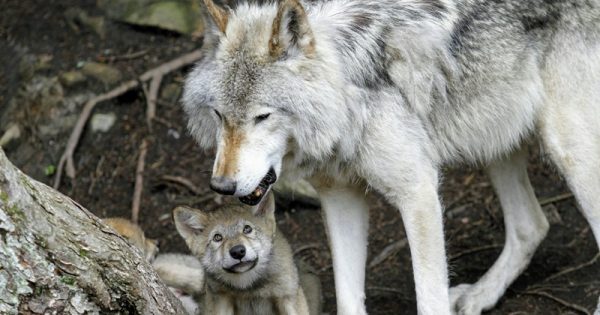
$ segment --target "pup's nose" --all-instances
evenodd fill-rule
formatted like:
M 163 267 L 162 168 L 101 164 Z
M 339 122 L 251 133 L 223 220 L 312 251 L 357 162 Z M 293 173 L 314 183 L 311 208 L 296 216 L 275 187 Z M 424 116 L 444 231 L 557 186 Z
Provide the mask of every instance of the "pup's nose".
M 216 177 L 212 177 L 210 183 L 210 188 L 216 192 L 220 194 L 227 195 L 232 195 L 235 193 L 236 189 L 236 182 L 230 178 L 222 176 L 218 176 Z
M 244 246 L 242 245 L 237 245 L 233 247 L 229 251 L 232 258 L 240 260 L 245 256 L 246 250 Z

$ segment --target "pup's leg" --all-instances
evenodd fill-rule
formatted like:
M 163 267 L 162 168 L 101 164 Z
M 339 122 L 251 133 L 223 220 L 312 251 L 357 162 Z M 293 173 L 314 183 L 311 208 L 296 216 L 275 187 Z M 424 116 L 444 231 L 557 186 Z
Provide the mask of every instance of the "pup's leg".
M 205 306 L 206 314 L 223 315 L 234 315 L 235 306 L 232 298 L 227 296 L 215 294 L 209 291 L 207 291 L 205 295 Z
M 476 314 L 493 307 L 511 283 L 516 279 L 529 263 L 537 247 L 547 233 L 549 225 L 538 203 L 528 177 L 526 168 L 527 160 L 526 149 L 515 153 L 507 159 L 495 162 L 487 169 L 493 185 L 499 197 L 504 213 L 506 239 L 504 249 L 495 263 L 478 282 L 472 285 L 464 284 L 455 287 L 450 290 L 451 302 L 456 313 L 465 315 Z
M 296 296 L 292 297 L 278 298 L 275 299 L 275 305 L 279 315 L 310 315 L 308 309 L 304 295 L 300 288 Z
M 351 188 L 334 188 L 317 185 L 323 209 L 323 215 L 332 253 L 337 305 L 337 313 L 341 315 L 367 314 L 364 303 L 365 295 L 364 290 L 367 249 L 368 221 L 368 208 L 364 198 L 364 193 Z

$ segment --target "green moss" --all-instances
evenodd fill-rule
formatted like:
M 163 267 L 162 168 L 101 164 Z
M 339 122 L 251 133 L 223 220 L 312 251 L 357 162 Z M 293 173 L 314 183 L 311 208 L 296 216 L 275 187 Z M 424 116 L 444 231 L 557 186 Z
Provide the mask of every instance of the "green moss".
M 6 212 L 12 219 L 16 220 L 25 218 L 25 216 L 24 212 L 20 209 L 19 209 L 17 205 L 7 206 Z
M 62 276 L 60 280 L 63 283 L 69 285 L 73 285 L 77 282 L 76 281 L 75 277 L 67 275 L 63 276 Z
M 4 204 L 8 203 L 8 199 L 9 199 L 8 193 L 4 191 L 0 191 L 0 201 L 1 199 Z
M 87 257 L 88 255 L 88 251 L 84 249 L 80 249 L 79 252 L 79 256 L 83 257 Z

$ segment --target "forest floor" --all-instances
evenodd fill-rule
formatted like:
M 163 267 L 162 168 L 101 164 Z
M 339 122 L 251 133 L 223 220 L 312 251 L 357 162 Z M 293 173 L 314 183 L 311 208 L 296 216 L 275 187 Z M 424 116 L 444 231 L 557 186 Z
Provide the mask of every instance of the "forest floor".
M 95 61 L 108 64 L 121 72 L 123 81 L 199 47 L 203 41 L 153 28 L 135 27 L 106 19 L 106 35 L 103 39 L 93 31 L 82 27 L 77 31 L 69 25 L 64 13 L 71 8 L 79 8 L 93 16 L 103 15 L 93 0 L 27 1 L 0 0 L 0 136 L 12 122 L 21 125 L 21 136 L 4 147 L 10 159 L 26 173 L 52 186 L 54 172 L 82 104 L 77 103 L 69 108 L 45 108 L 44 100 L 25 100 L 17 108 L 9 106 L 10 100 L 18 96 L 26 82 L 40 77 L 53 79 L 68 71 L 77 70 L 82 62 Z M 58 189 L 101 217 L 130 217 L 139 148 L 143 139 L 149 139 L 141 203 L 140 224 L 148 236 L 160 240 L 161 252 L 186 252 L 186 247 L 174 228 L 170 213 L 176 205 L 185 205 L 211 210 L 223 200 L 208 189 L 213 156 L 201 151 L 186 131 L 186 122 L 178 99 L 187 68 L 165 76 L 152 130 L 145 123 L 146 100 L 140 89 L 96 106 L 95 113 L 114 115 L 116 122 L 107 132 L 86 129 L 75 153 L 76 178 L 64 177 Z M 549 234 L 537 251 L 530 265 L 511 287 L 490 314 L 573 314 L 593 312 L 600 294 L 600 261 L 579 267 L 597 256 L 598 250 L 589 227 L 578 210 L 575 200 L 568 195 L 568 188 L 552 166 L 545 162 L 535 141 L 531 139 L 529 175 L 551 223 Z M 474 167 L 445 169 L 441 191 L 445 208 L 445 228 L 452 285 L 474 282 L 490 267 L 501 252 L 504 239 L 503 215 L 489 179 L 481 169 Z M 289 204 L 277 211 L 278 226 L 288 238 L 298 257 L 307 260 L 318 272 L 324 287 L 325 312 L 335 314 L 335 297 L 331 259 L 319 209 L 297 204 Z M 399 246 L 398 250 L 377 265 L 367 269 L 367 307 L 370 314 L 416 314 L 416 304 L 409 246 Z M 368 197 L 370 207 L 369 262 L 389 245 L 406 239 L 400 213 L 375 193 Z M 119 83 L 108 84 L 90 78 L 71 86 L 61 85 L 62 90 L 51 95 L 64 98 L 105 92 Z M 164 175 L 187 178 L 200 189 L 194 193 L 185 187 L 164 179 Z M 34 69 L 33 78 L 25 78 L 23 63 L 28 57 L 42 65 Z M 571 273 L 549 280 L 545 279 L 567 268 L 575 268 Z M 59 100 L 54 106 L 68 106 Z

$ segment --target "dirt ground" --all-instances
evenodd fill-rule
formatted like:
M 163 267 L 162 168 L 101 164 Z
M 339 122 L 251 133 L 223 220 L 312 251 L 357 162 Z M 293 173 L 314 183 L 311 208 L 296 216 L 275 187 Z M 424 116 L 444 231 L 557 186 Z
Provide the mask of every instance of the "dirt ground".
M 150 143 L 146 164 L 140 223 L 149 236 L 161 240 L 161 252 L 186 252 L 185 245 L 175 231 L 170 215 L 171 208 L 183 204 L 210 210 L 223 200 L 207 189 L 213 156 L 201 152 L 187 133 L 177 94 L 158 101 L 158 117 L 151 132 L 145 124 L 145 100 L 142 91 L 136 91 L 97 106 L 96 113 L 116 113 L 116 124 L 106 133 L 86 131 L 75 154 L 77 177 L 73 180 L 64 178 L 59 189 L 101 217 L 130 216 L 139 145 L 144 137 L 149 137 Z M 24 81 L 17 65 L 26 54 L 49 59 L 48 65 L 36 71 L 34 75 L 51 77 L 76 68 L 80 61 L 107 61 L 121 71 L 124 80 L 199 46 L 202 41 L 155 29 L 136 27 L 108 20 L 105 40 L 85 27 L 76 32 L 66 23 L 64 11 L 77 6 L 92 15 L 103 15 L 92 0 L 19 1 L 0 0 L 0 116 L 9 108 L 8 104 Z M 545 163 L 537 144 L 532 140 L 529 173 L 537 194 L 552 223 L 549 234 L 537 251 L 531 264 L 489 314 L 572 314 L 593 312 L 600 294 L 600 261 L 580 267 L 599 253 L 590 229 L 580 214 L 573 198 L 564 197 L 569 190 L 553 168 Z M 445 226 L 452 285 L 474 282 L 489 268 L 500 253 L 504 238 L 503 216 L 489 180 L 479 168 L 471 167 L 445 170 L 442 191 L 446 212 Z M 293 204 L 277 212 L 279 227 L 288 237 L 299 258 L 303 258 L 318 270 L 324 288 L 325 312 L 335 314 L 335 300 L 331 259 L 318 209 Z M 415 296 L 409 249 L 405 245 L 381 263 L 367 270 L 367 306 L 370 314 L 416 314 Z M 21 137 L 4 148 L 11 160 L 24 171 L 40 181 L 50 184 L 54 177 L 47 175 L 58 162 L 70 133 L 70 127 L 55 135 L 42 135 L 38 129 L 38 120 L 31 118 L 36 109 L 34 102 L 25 116 L 16 114 L 8 119 L 23 125 Z M 391 243 L 404 239 L 405 234 L 399 212 L 375 194 L 369 197 L 371 225 L 369 261 Z M 88 78 L 83 84 L 65 88 L 65 96 L 88 92 L 99 94 L 111 87 Z M 164 175 L 181 176 L 193 181 L 202 191 L 195 195 L 184 187 L 164 180 Z M 171 83 L 181 84 L 187 69 L 165 77 L 162 88 Z M 548 277 L 567 268 L 577 268 L 570 273 L 547 281 Z M 136 58 L 117 58 L 141 51 Z M 8 127 L 0 125 L 0 135 Z

